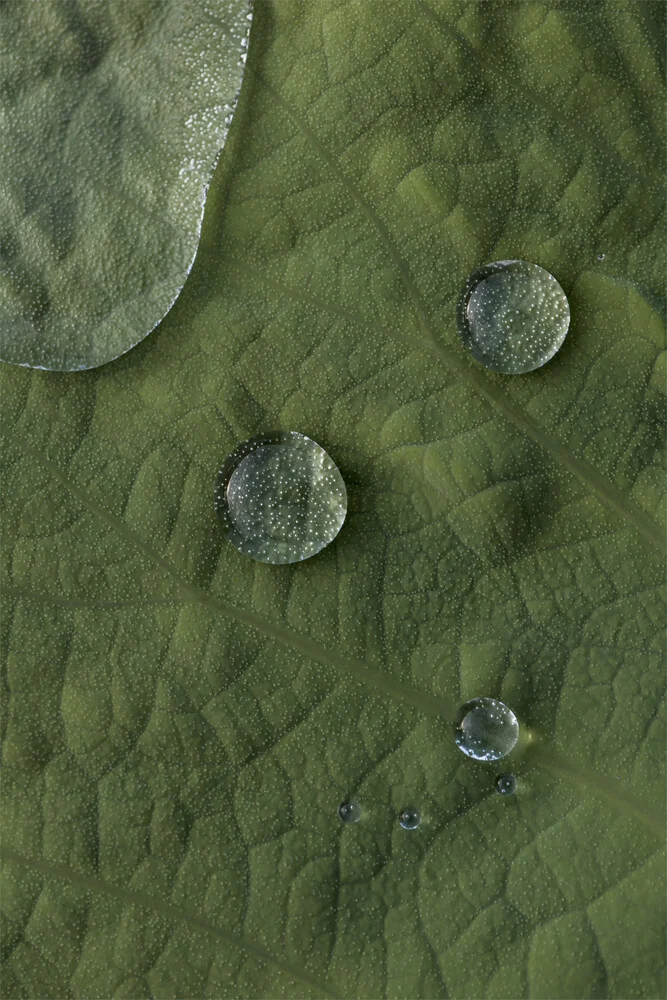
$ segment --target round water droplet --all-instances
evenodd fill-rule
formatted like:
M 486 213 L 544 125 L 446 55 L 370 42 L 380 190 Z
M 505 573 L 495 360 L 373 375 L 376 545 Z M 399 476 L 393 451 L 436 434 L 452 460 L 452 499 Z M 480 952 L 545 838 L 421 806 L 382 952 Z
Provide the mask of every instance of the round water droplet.
M 323 448 L 307 436 L 296 432 L 275 432 L 256 436 L 240 444 L 227 459 L 219 472 L 215 495 L 216 508 L 228 538 L 240 551 L 261 562 L 279 564 L 301 561 L 319 552 L 336 537 L 346 517 L 347 499 L 345 484 L 337 467 Z
M 552 358 L 562 345 L 569 327 L 570 313 L 568 301 L 558 281 L 542 267 L 522 260 L 494 261 L 477 269 L 468 277 L 458 309 L 457 318 L 461 338 L 475 359 L 489 369 L 508 374 L 526 373 L 539 368 Z
M 514 713 L 504 704 L 496 699 L 483 697 L 470 700 L 459 710 L 458 722 L 455 728 L 455 740 L 460 749 L 468 756 L 478 760 L 490 761 L 499 759 L 507 755 L 515 746 L 519 733 L 519 725 Z
M 358 822 L 361 816 L 361 807 L 356 801 L 344 801 L 339 806 L 337 811 L 339 819 L 346 824 L 350 824 Z
M 601 261 L 605 259 L 606 255 L 607 254 L 602 253 L 598 253 L 600 254 L 597 254 L 597 260 Z
M 421 820 L 421 814 L 415 807 L 405 807 L 399 814 L 399 823 L 402 828 L 408 830 L 414 830 L 419 827 Z
M 517 785 L 517 779 L 513 774 L 507 773 L 499 774 L 495 781 L 495 788 L 498 793 L 503 796 L 508 796 L 515 793 Z

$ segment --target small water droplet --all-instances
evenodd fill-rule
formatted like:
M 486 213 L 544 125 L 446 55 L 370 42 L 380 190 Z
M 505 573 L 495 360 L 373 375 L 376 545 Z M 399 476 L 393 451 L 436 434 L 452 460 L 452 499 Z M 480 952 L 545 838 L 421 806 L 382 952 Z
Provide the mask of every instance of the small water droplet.
M 512 774 L 508 773 L 504 773 L 497 776 L 495 782 L 495 788 L 498 793 L 503 796 L 508 796 L 515 793 L 517 785 L 517 778 Z
M 455 741 L 464 754 L 477 760 L 492 761 L 506 756 L 515 746 L 519 736 L 519 726 L 515 715 L 504 703 L 492 698 L 483 697 L 472 699 L 463 705 L 459 711 L 458 722 L 455 728 Z
M 256 436 L 240 444 L 225 461 L 218 475 L 215 498 L 217 512 L 229 540 L 242 552 L 261 562 L 276 564 L 297 562 L 315 555 L 336 537 L 345 519 L 347 508 L 346 488 L 338 468 L 323 448 L 307 436 L 296 432 L 274 432 Z
M 361 816 L 361 807 L 356 801 L 343 801 L 338 807 L 337 813 L 340 820 L 345 824 L 352 824 L 358 822 Z
M 597 260 L 601 261 L 605 259 L 606 255 L 607 254 L 602 253 L 598 253 L 600 254 L 597 254 Z
M 404 807 L 399 814 L 399 820 L 400 826 L 404 829 L 412 831 L 419 827 L 421 820 L 421 814 L 415 807 Z
M 539 368 L 552 358 L 562 345 L 569 327 L 570 311 L 567 297 L 555 277 L 538 265 L 522 260 L 493 261 L 469 274 L 457 311 L 457 321 L 462 341 L 477 361 L 491 370 L 508 374 L 526 373 Z

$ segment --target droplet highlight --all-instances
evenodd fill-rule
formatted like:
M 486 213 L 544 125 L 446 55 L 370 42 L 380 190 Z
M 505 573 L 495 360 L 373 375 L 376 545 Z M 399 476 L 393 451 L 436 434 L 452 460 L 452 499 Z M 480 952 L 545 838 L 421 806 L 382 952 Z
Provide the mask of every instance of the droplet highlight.
M 472 699 L 463 705 L 459 711 L 458 720 L 455 730 L 455 742 L 463 753 L 476 760 L 489 761 L 497 760 L 509 754 L 517 743 L 519 732 L 519 725 L 515 715 L 505 704 L 493 698 L 481 697 Z
M 467 279 L 457 312 L 457 322 L 462 341 L 476 360 L 488 369 L 507 374 L 521 374 L 535 370 L 550 360 L 562 346 L 569 328 L 570 310 L 566 295 L 554 276 L 538 265 L 522 260 L 494 261 L 473 271 Z
M 515 793 L 517 786 L 517 778 L 512 774 L 508 773 L 504 773 L 497 776 L 495 782 L 495 786 L 496 792 L 502 796 L 509 796 Z
M 218 475 L 215 496 L 216 511 L 229 540 L 239 550 L 257 561 L 273 564 L 283 564 L 301 561 L 318 553 L 336 537 L 345 519 L 347 508 L 347 493 L 340 471 L 325 450 L 309 437 L 297 432 L 273 432 L 256 436 L 240 444 L 225 461 Z
M 356 801 L 343 801 L 338 807 L 337 814 L 341 822 L 345 824 L 352 824 L 358 822 L 361 817 L 361 807 Z
M 421 814 L 415 807 L 404 807 L 399 814 L 399 823 L 402 828 L 406 830 L 413 831 L 419 827 L 421 820 Z

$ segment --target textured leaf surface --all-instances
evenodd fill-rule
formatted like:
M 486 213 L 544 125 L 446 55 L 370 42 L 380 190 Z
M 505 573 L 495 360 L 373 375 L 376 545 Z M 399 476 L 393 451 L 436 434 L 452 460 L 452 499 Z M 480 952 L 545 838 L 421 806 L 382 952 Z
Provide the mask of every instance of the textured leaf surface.
M 663 7 L 633 3 L 281 3 L 256 10 L 247 79 L 224 163 L 211 188 L 200 253 L 185 290 L 155 335 L 111 367 L 81 375 L 4 371 L 5 602 L 3 991 L 5 997 L 659 998 L 665 995 L 663 830 L 664 686 L 661 458 L 665 352 L 661 305 Z M 348 484 L 349 518 L 333 546 L 300 566 L 254 564 L 221 539 L 212 502 L 216 468 L 238 441 L 268 427 L 311 434 L 336 460 Z M 571 300 L 572 326 L 564 347 L 548 366 L 525 378 L 493 375 L 468 360 L 455 329 L 455 302 L 467 273 L 484 262 L 510 257 L 530 259 L 554 272 Z M 493 792 L 495 770 L 462 757 L 448 725 L 454 707 L 477 694 L 501 697 L 516 711 L 526 739 L 506 762 L 519 777 L 518 795 L 505 800 Z M 362 821 L 346 828 L 336 820 L 336 805 L 351 794 L 364 806 Z M 420 830 L 401 831 L 395 816 L 405 804 L 421 808 Z
M 248 26 L 248 0 L 118 0 L 105 4 L 87 0 L 4 0 L 0 12 L 0 117 L 4 137 L 0 149 L 0 244 L 3 261 L 0 273 L 0 354 L 5 361 L 55 370 L 87 369 L 109 362 L 141 341 L 165 315 L 185 282 L 197 248 L 207 187 L 224 138 L 242 77 Z

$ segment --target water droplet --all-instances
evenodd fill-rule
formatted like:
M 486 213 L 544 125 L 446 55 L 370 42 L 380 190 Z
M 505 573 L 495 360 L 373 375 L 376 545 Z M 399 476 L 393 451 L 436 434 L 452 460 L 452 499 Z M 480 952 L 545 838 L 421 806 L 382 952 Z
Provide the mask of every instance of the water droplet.
M 240 551 L 261 562 L 276 564 L 297 562 L 315 555 L 336 537 L 346 517 L 347 499 L 345 484 L 337 467 L 323 448 L 307 436 L 296 432 L 274 432 L 256 436 L 240 444 L 225 461 L 218 475 L 215 498 L 217 512 L 229 539 Z
M 494 261 L 477 269 L 468 278 L 458 307 L 457 318 L 461 338 L 475 359 L 489 369 L 508 374 L 526 373 L 539 368 L 552 358 L 562 345 L 569 327 L 570 313 L 568 301 L 558 281 L 543 267 L 521 260 Z
M 503 796 L 508 796 L 515 793 L 517 785 L 517 778 L 512 774 L 508 773 L 504 773 L 497 776 L 495 782 L 495 788 L 498 793 Z
M 606 255 L 607 254 L 602 253 L 598 253 L 600 254 L 597 254 L 597 260 L 601 261 L 605 259 Z
M 518 739 L 519 725 L 514 713 L 503 703 L 493 698 L 480 697 L 469 700 L 459 711 L 459 720 L 455 728 L 455 740 L 460 749 L 468 756 L 478 760 L 490 761 L 499 759 L 507 755 L 514 747 Z
M 404 829 L 412 831 L 419 827 L 421 820 L 421 814 L 415 807 L 404 807 L 399 814 L 399 820 L 400 826 Z
M 361 816 L 361 807 L 356 801 L 344 801 L 339 806 L 337 811 L 339 819 L 346 824 L 352 824 L 358 822 Z

